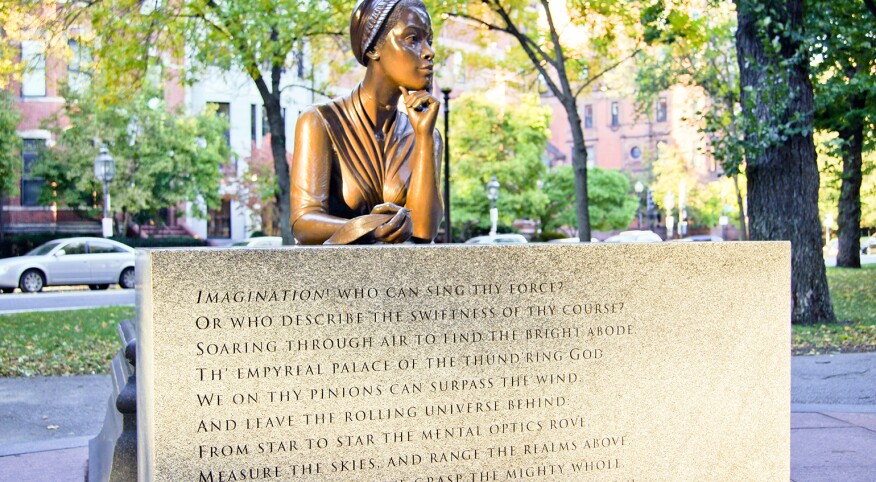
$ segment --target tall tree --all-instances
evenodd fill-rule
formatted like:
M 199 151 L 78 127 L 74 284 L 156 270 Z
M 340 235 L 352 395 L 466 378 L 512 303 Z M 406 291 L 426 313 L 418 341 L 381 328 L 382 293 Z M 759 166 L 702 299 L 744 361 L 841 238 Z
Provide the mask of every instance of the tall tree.
M 683 85 L 705 94 L 707 106 L 687 121 L 695 123 L 710 142 L 702 148 L 720 162 L 725 175 L 733 180 L 741 239 L 748 239 L 740 177 L 744 175 L 743 135 L 741 126 L 739 76 L 735 47 L 736 13 L 732 3 L 703 0 L 688 0 L 669 7 L 661 0 L 644 9 L 645 39 L 649 46 L 637 59 L 637 102 L 642 110 L 651 111 L 656 98 L 665 90 L 675 85 Z
M 58 142 L 41 156 L 34 169 L 34 174 L 47 180 L 41 196 L 46 203 L 57 202 L 88 215 L 97 215 L 102 204 L 94 193 L 102 192 L 101 184 L 93 174 L 93 163 L 101 145 L 106 145 L 116 162 L 116 176 L 109 186 L 113 210 L 122 213 L 122 222 L 118 224 L 120 231 L 125 228 L 136 214 L 147 213 L 183 202 L 191 202 L 197 214 L 204 215 L 203 208 L 215 208 L 219 202 L 220 165 L 227 162 L 230 154 L 224 135 L 228 123 L 223 117 L 208 113 L 197 116 L 190 116 L 167 110 L 161 99 L 160 89 L 147 89 L 125 103 L 107 107 L 100 106 L 89 93 L 65 92 L 65 108 L 49 122 Z
M 464 226 L 478 225 L 482 227 L 489 226 L 488 215 L 490 206 L 486 194 L 485 186 L 494 175 L 502 186 L 497 206 L 502 224 L 509 225 L 516 219 L 536 219 L 547 201 L 543 192 L 538 189 L 538 182 L 546 172 L 543 157 L 550 121 L 550 111 L 539 103 L 536 95 L 522 95 L 512 110 L 492 102 L 479 95 L 462 95 L 455 103 L 451 132 L 456 133 L 450 146 L 451 150 L 454 188 L 451 192 L 452 219 Z
M 589 242 L 591 238 L 591 223 L 588 206 L 587 161 L 586 145 L 577 103 L 579 96 L 610 71 L 616 68 L 639 52 L 640 34 L 636 5 L 621 1 L 568 1 L 568 11 L 564 2 L 512 0 L 484 0 L 480 2 L 442 2 L 440 8 L 452 16 L 465 19 L 490 30 L 506 34 L 515 40 L 542 81 L 563 107 L 571 129 L 573 143 L 572 152 L 572 164 L 575 171 L 575 197 L 579 240 Z
M 876 17 L 865 10 L 864 5 L 855 1 L 837 2 L 826 0 L 810 0 L 806 12 L 806 23 L 816 100 L 815 127 L 835 132 L 839 135 L 839 152 L 842 163 L 838 219 L 838 244 L 837 267 L 860 268 L 861 189 L 863 176 L 863 152 L 876 146 L 873 136 L 876 130 L 876 40 L 873 36 Z
M 803 0 L 735 0 L 738 14 L 736 42 L 740 72 L 743 112 L 746 117 L 745 125 L 750 233 L 753 240 L 790 240 L 792 248 L 792 321 L 799 324 L 834 322 L 835 318 L 829 294 L 821 248 L 821 226 L 817 208 L 819 179 L 813 135 L 813 90 L 809 79 L 808 58 L 803 42 Z
M 319 39 L 346 36 L 346 27 L 354 0 L 188 0 L 176 2 L 153 0 L 107 0 L 87 2 L 59 2 L 54 31 L 63 33 L 70 25 L 87 24 L 94 37 L 93 48 L 96 74 L 92 83 L 103 92 L 103 102 L 117 102 L 142 86 L 144 80 L 156 74 L 185 82 L 197 78 L 207 67 L 236 68 L 246 73 L 259 92 L 266 111 L 271 137 L 271 149 L 277 186 L 276 195 L 284 244 L 294 244 L 290 224 L 290 178 L 286 155 L 285 126 L 280 103 L 284 70 L 303 62 L 303 52 L 314 49 Z M 9 0 L 26 6 L 33 3 L 26 0 Z M 308 82 L 302 82 L 301 88 L 312 88 Z
M 20 150 L 22 142 L 16 131 L 17 126 L 20 120 L 20 115 L 16 108 L 11 96 L 5 91 L 0 90 L 0 237 L 3 233 L 2 217 L 3 205 L 3 200 L 16 190 L 15 181 L 18 177 L 18 167 L 21 163 Z

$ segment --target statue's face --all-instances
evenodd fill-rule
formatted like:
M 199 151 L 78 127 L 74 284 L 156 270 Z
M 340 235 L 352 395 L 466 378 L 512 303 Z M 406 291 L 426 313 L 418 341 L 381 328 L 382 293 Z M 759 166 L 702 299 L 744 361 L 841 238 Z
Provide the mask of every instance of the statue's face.
M 400 15 L 398 22 L 386 33 L 387 37 L 376 53 L 380 56 L 380 64 L 389 80 L 412 91 L 426 89 L 431 85 L 434 63 L 434 51 L 432 47 L 432 40 L 433 34 L 430 17 L 424 8 L 402 6 L 403 10 Z

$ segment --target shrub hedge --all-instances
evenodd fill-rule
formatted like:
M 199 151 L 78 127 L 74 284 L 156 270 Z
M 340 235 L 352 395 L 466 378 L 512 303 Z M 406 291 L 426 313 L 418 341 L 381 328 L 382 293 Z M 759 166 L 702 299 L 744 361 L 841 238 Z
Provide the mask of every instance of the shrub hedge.
M 57 232 L 53 233 L 35 233 L 8 235 L 0 239 L 0 258 L 5 258 L 22 255 L 42 244 L 55 239 L 83 236 L 81 233 L 70 233 Z M 144 238 L 112 237 L 111 239 L 135 248 L 197 247 L 207 246 L 206 240 L 185 237 L 157 238 Z

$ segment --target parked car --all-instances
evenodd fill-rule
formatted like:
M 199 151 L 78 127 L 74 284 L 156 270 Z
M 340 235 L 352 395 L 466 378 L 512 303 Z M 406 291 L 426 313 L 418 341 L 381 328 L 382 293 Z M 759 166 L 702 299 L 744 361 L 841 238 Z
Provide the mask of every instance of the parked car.
M 862 255 L 872 254 L 876 253 L 876 236 L 872 236 L 868 237 L 860 237 L 860 247 Z M 828 244 L 823 247 L 823 253 L 824 257 L 836 257 L 838 254 L 838 238 L 833 238 Z
M 659 235 L 649 230 L 631 230 L 629 231 L 625 231 L 605 239 L 604 243 L 622 243 L 645 242 L 663 242 Z
M 233 247 L 267 247 L 282 246 L 282 237 L 276 236 L 259 236 L 255 237 L 252 237 L 242 241 L 236 242 L 231 245 Z
M 580 243 L 579 237 L 570 237 L 569 238 L 565 238 L 553 239 L 546 242 L 552 244 L 561 244 Z M 600 241 L 596 238 L 591 238 L 590 243 L 596 243 Z
M 523 236 L 519 234 L 498 234 L 496 235 L 477 236 L 466 241 L 465 244 L 513 244 L 528 243 L 527 239 Z
M 24 292 L 40 292 L 45 286 L 60 285 L 87 285 L 94 290 L 107 289 L 110 284 L 118 283 L 122 288 L 130 289 L 135 287 L 135 250 L 121 243 L 103 238 L 77 237 L 53 240 L 43 244 L 24 255 L 0 260 L 0 291 L 11 294 L 17 286 Z
M 714 235 L 695 235 L 675 240 L 678 242 L 723 242 L 724 240 L 722 237 Z

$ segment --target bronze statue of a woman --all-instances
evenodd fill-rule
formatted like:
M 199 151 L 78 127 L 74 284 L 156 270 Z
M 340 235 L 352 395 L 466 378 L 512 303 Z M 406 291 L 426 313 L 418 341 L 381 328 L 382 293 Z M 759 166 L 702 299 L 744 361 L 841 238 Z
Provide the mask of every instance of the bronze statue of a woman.
M 357 60 L 367 68 L 364 80 L 348 95 L 308 109 L 298 119 L 292 165 L 291 222 L 296 239 L 302 244 L 397 243 L 408 241 L 427 243 L 434 239 L 443 213 L 438 177 L 443 142 L 435 128 L 439 103 L 430 93 L 434 63 L 431 21 L 424 4 L 418 0 L 360 0 L 353 12 L 350 27 L 352 49 Z M 397 106 L 401 97 L 406 113 L 400 112 Z

